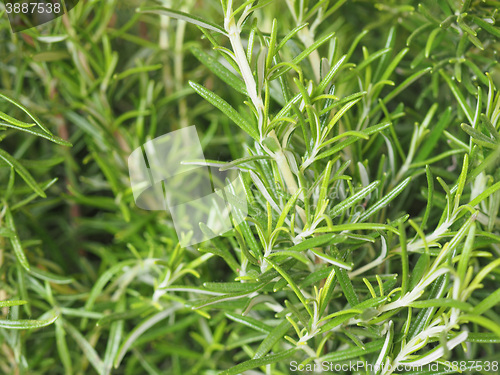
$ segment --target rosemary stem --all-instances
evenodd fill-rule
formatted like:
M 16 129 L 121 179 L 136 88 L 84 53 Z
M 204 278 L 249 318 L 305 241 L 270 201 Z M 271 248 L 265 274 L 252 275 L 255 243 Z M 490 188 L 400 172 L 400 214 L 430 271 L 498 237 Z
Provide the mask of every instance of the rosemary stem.
M 243 48 L 240 36 L 240 30 L 236 24 L 234 17 L 231 18 L 232 8 L 229 4 L 224 24 L 226 30 L 234 53 L 236 62 L 246 86 L 247 92 L 258 114 L 259 132 L 262 141 L 265 137 L 263 134 L 264 105 L 261 97 L 257 91 L 257 86 Z M 294 194 L 299 188 L 288 163 L 288 161 L 282 149 L 279 141 L 274 130 L 271 130 L 267 136 L 273 138 L 281 148 L 274 153 L 274 158 L 285 181 L 287 190 L 290 194 Z M 306 221 L 305 214 L 299 211 L 299 215 L 305 224 Z

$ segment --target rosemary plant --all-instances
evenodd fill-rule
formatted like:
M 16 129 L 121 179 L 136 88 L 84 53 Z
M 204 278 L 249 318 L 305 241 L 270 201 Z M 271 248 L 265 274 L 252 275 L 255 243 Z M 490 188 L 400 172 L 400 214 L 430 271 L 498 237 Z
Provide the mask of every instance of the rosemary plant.
M 1 372 L 24 374 L 287 374 L 291 373 L 394 374 L 498 373 L 500 277 L 500 91 L 498 1 L 443 0 L 431 1 L 250 0 L 126 2 L 81 0 L 69 13 L 41 27 L 12 34 L 6 16 L 0 22 L 1 85 L 0 100 L 0 292 Z M 154 138 L 195 123 L 207 160 L 192 163 L 238 172 L 248 208 L 248 216 L 231 194 L 233 229 L 195 246 L 181 247 L 170 212 L 142 210 L 136 206 L 128 175 L 127 159 L 131 152 Z

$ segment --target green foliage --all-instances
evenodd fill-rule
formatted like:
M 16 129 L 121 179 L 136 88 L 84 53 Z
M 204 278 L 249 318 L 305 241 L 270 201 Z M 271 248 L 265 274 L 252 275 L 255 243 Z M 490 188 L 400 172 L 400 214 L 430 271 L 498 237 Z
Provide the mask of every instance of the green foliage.
M 290 373 L 290 361 L 304 365 L 364 361 L 384 368 L 377 373 L 390 375 L 398 365 L 414 366 L 416 375 L 421 365 L 439 364 L 438 373 L 457 373 L 445 363 L 470 360 L 496 361 L 500 340 L 499 278 L 500 274 L 500 74 L 497 52 L 500 48 L 499 1 L 365 1 L 327 0 L 162 2 L 105 0 L 99 3 L 81 0 L 70 13 L 42 26 L 13 34 L 5 16 L 0 22 L 0 244 L 1 372 L 25 374 L 191 374 Z M 181 247 L 169 212 L 140 210 L 135 204 L 126 167 L 129 154 L 148 140 L 195 123 L 207 161 L 221 170 L 238 169 L 250 212 L 244 221 L 239 208 L 232 211 L 233 230 L 195 246 Z

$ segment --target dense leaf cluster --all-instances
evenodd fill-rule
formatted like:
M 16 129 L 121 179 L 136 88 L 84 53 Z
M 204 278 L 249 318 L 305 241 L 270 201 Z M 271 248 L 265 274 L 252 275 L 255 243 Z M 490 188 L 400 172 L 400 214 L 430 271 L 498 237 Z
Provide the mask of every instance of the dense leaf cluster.
M 416 375 L 424 365 L 435 364 L 441 374 L 458 372 L 452 361 L 495 361 L 500 340 L 500 268 L 500 90 L 498 1 L 444 0 L 429 1 L 253 0 L 129 2 L 83 0 L 65 16 L 38 28 L 12 33 L 6 17 L 0 19 L 0 302 L 4 316 L 0 319 L 1 371 L 5 373 L 69 374 L 190 374 L 291 373 L 290 362 L 305 365 L 366 361 L 388 375 L 400 365 L 413 366 Z M 209 166 L 239 170 L 248 205 L 248 217 L 234 204 L 232 231 L 195 246 L 181 247 L 169 213 L 137 209 L 128 178 L 127 156 L 148 140 L 195 123 Z M 490 371 L 473 367 L 470 374 Z

